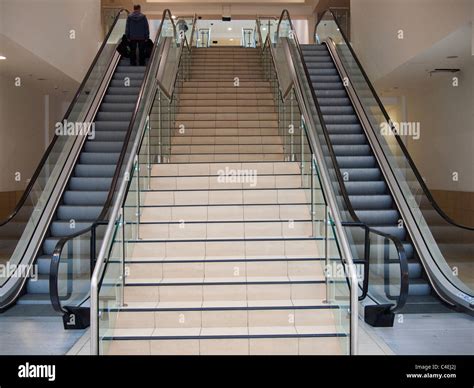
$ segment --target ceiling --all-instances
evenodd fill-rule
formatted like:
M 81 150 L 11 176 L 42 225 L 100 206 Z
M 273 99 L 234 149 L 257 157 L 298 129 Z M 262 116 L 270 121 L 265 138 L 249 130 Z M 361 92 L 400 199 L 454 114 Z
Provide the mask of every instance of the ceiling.
M 406 90 L 430 87 L 453 77 L 453 73 L 444 73 L 432 74 L 430 77 L 430 72 L 436 68 L 457 68 L 461 69 L 460 75 L 464 71 L 472 70 L 474 63 L 474 58 L 472 51 L 472 24 L 468 23 L 450 34 L 436 43 L 428 49 L 423 51 L 400 66 L 393 71 L 376 82 L 377 89 L 383 91 L 386 95 L 401 90 Z
M 163 10 L 167 8 L 174 13 L 181 15 L 191 15 L 195 13 L 201 16 L 205 19 L 211 19 L 224 14 L 230 15 L 235 19 L 244 16 L 254 16 L 258 15 L 273 16 L 279 16 L 283 9 L 288 9 L 294 18 L 310 17 L 320 0 L 260 0 L 257 2 L 254 0 L 192 0 L 177 0 L 173 1 L 165 0 L 143 0 L 139 1 L 142 6 L 142 11 L 147 14 L 150 18 L 160 18 Z M 134 1 L 128 0 L 102 0 L 102 7 L 107 8 L 118 8 L 123 7 L 128 9 L 132 8 Z
M 0 60 L 0 76 L 10 78 L 14 83 L 14 78 L 20 77 L 23 85 L 34 88 L 45 94 L 61 96 L 68 99 L 73 97 L 78 86 L 77 82 L 56 68 L 21 46 L 11 40 L 4 35 L 0 33 L 0 55 L 6 56 L 7 60 Z

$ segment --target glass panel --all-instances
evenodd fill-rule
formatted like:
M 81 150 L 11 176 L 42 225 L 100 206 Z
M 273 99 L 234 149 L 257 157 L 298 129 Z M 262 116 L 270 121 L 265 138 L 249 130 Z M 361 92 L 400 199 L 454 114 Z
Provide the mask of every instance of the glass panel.
M 61 251 L 58 273 L 58 294 L 60 302 L 63 304 L 79 306 L 83 303 L 89 293 L 91 270 L 91 230 L 72 240 L 68 240 Z
M 269 34 L 272 43 L 275 43 L 277 40 L 277 34 L 278 20 L 274 19 L 270 19 L 260 18 L 259 20 L 260 26 L 260 30 L 262 37 L 262 44 L 264 44 Z
M 133 254 L 134 248 L 140 239 L 140 225 L 142 208 L 145 203 L 147 192 L 151 185 L 152 167 L 154 163 L 169 162 L 171 133 L 175 126 L 176 108 L 185 72 L 185 61 L 178 60 L 179 68 L 174 67 L 177 74 L 171 75 L 176 82 L 171 100 L 159 89 L 152 95 L 150 86 L 155 82 L 147 82 L 145 89 L 145 97 L 139 107 L 139 119 L 135 120 L 134 129 L 139 134 L 141 125 L 143 129 L 143 135 L 138 152 L 129 175 L 129 181 L 125 197 L 122 201 L 122 212 L 120 216 L 115 222 L 115 233 L 113 239 L 106 242 L 106 254 L 103 260 L 106 264 L 102 280 L 99 281 L 99 289 L 97 294 L 99 309 L 98 315 L 99 329 L 99 354 L 108 354 L 117 316 L 124 305 L 124 293 L 126 278 L 129 274 L 128 261 Z M 173 40 L 171 50 L 186 55 L 186 50 L 175 50 L 178 44 Z M 129 153 L 124 160 L 123 172 L 127 177 L 126 164 L 131 155 Z M 151 74 L 156 74 L 157 63 L 152 63 Z M 163 42 L 163 36 L 169 33 L 170 27 L 160 37 L 159 41 Z M 151 101 L 150 107 L 143 102 Z M 145 108 L 149 109 L 146 114 Z
M 113 335 L 114 330 L 119 308 L 123 306 L 124 294 L 124 289 L 122 281 L 125 270 L 123 235 L 123 228 L 122 219 L 120 216 L 115 225 L 114 234 L 113 238 L 109 242 L 107 248 L 106 261 L 107 265 L 104 272 L 98 297 L 98 306 L 99 324 L 98 328 L 99 338 L 99 354 L 108 354 L 110 342 L 106 339 Z
M 274 66 L 269 46 L 265 46 L 264 57 L 265 71 L 270 82 L 278 108 L 279 133 L 282 138 L 286 160 L 299 162 L 301 170 L 301 178 L 312 219 L 313 229 L 313 236 L 316 240 L 322 268 L 326 276 L 326 294 L 325 301 L 331 309 L 334 319 L 334 332 L 338 334 L 341 352 L 347 355 L 350 351 L 350 291 L 338 246 L 335 232 L 330 225 L 330 217 L 319 177 L 319 173 L 310 144 L 306 123 L 302 119 L 300 104 L 293 88 L 284 100 L 281 92 L 284 88 L 280 83 L 285 82 L 290 86 L 293 81 L 290 77 L 289 67 L 282 40 L 276 43 L 274 51 L 275 56 L 276 68 Z M 286 74 L 277 78 L 276 71 Z

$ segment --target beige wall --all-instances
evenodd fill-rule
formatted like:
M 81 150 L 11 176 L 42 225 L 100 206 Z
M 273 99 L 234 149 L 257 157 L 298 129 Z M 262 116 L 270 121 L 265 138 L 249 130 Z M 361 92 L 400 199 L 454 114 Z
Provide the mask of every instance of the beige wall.
M 100 0 L 1 0 L 0 25 L 0 32 L 6 36 L 68 75 L 77 81 L 81 81 L 99 47 L 99 43 L 103 38 L 101 23 L 101 17 Z M 75 39 L 70 39 L 70 30 L 75 30 Z
M 446 214 L 456 222 L 462 225 L 474 227 L 474 192 L 464 192 L 444 190 L 432 190 L 432 193 L 436 201 Z
M 472 0 L 351 0 L 351 41 L 357 53 L 369 76 L 374 81 L 387 74 L 423 50 L 429 47 L 470 20 L 472 16 L 472 7 L 474 3 Z M 399 40 L 397 34 L 399 30 L 403 30 L 404 40 Z
M 474 161 L 474 88 L 474 70 L 472 65 L 463 69 L 462 74 L 459 75 L 460 83 L 458 87 L 451 87 L 451 76 L 441 76 L 432 87 L 421 90 L 410 90 L 406 96 L 406 109 L 408 122 L 420 121 L 421 135 L 419 140 L 408 138 L 408 149 L 429 187 L 433 189 L 455 191 L 474 191 L 474 175 L 473 171 Z M 458 181 L 453 180 L 453 172 L 457 172 L 459 176 Z

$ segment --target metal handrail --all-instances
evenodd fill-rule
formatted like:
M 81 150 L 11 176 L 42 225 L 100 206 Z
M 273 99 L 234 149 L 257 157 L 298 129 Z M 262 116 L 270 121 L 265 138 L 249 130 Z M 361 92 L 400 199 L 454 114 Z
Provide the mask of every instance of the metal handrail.
M 329 137 L 329 133 L 325 124 L 319 104 L 313 88 L 309 87 L 327 145 L 338 183 L 345 205 L 352 219 L 351 222 L 344 221 L 342 226 L 348 226 L 351 224 L 362 227 L 370 232 L 392 241 L 397 251 L 398 258 L 400 263 L 400 293 L 396 304 L 389 309 L 393 312 L 399 311 L 405 304 L 408 296 L 409 280 L 407 255 L 404 247 L 400 240 L 396 237 L 373 228 L 360 220 L 353 208 L 346 189 L 342 175 L 340 171 L 333 147 Z M 303 55 L 296 32 L 293 35 L 305 74 L 306 78 L 310 80 L 309 72 L 303 59 Z M 280 25 L 285 15 L 290 24 L 291 30 L 295 32 L 288 10 L 283 10 L 280 19 L 277 30 L 277 36 L 279 36 Z M 363 285 L 362 296 L 367 294 L 368 283 L 366 281 Z M 367 258 L 365 265 L 368 266 L 370 263 Z M 298 77 L 296 74 L 296 83 L 299 83 Z M 300 89 L 304 88 L 298 85 Z
M 350 324 L 351 338 L 351 354 L 357 354 L 358 322 L 358 286 L 359 282 L 356 271 L 349 242 L 343 229 L 343 225 L 338 212 L 337 202 L 331 184 L 331 180 L 329 174 L 323 161 L 324 157 L 321 147 L 315 136 L 316 132 L 312 120 L 312 116 L 305 104 L 300 104 L 301 111 L 306 123 L 311 131 L 307 131 L 308 142 L 312 150 L 312 154 L 320 168 L 321 181 L 323 182 L 323 187 L 328 188 L 325 191 L 327 202 L 333 216 L 336 229 L 341 241 L 342 257 L 348 269 L 347 276 L 349 282 L 351 310 Z M 290 58 L 288 58 L 294 87 L 296 92 L 297 99 L 304 102 L 302 87 L 300 86 L 297 73 Z M 277 72 L 277 68 L 272 48 L 270 35 L 268 35 L 264 45 L 263 50 L 268 48 L 270 51 L 275 71 Z M 284 9 L 279 20 L 277 31 L 278 31 L 284 16 L 288 11 Z
M 474 227 L 460 224 L 456 222 L 444 212 L 440 206 L 437 203 L 423 179 L 401 138 L 396 131 L 392 131 L 396 139 L 398 144 L 409 164 L 416 178 L 429 202 L 442 218 L 447 222 L 457 227 L 469 230 L 474 230 Z M 339 32 L 343 38 L 345 44 L 350 51 L 370 90 L 385 118 L 388 124 L 394 129 L 393 123 L 370 80 L 356 54 L 348 40 L 337 19 L 330 8 L 323 13 L 321 17 L 315 25 L 314 31 L 314 35 L 316 35 L 316 31 L 319 24 L 327 13 L 331 14 L 335 23 L 339 29 Z
M 41 159 L 26 188 L 14 209 L 4 220 L 0 221 L 0 227 L 3 226 L 12 220 L 24 205 L 30 193 L 54 146 L 59 136 L 55 133 L 53 138 Z M 129 14 L 129 10 L 121 8 L 118 13 L 108 33 L 104 39 L 89 68 L 73 98 L 64 116 L 62 121 L 66 120 L 71 113 L 73 108 L 82 92 L 88 79 L 98 60 L 116 24 L 120 18 L 123 11 Z
M 107 264 L 105 256 L 107 248 L 107 242 L 110 241 L 113 235 L 117 220 L 120 217 L 121 207 L 131 182 L 124 179 L 122 181 L 116 197 L 114 203 L 107 227 L 99 253 L 95 267 L 91 277 L 91 305 L 90 309 L 91 313 L 90 325 L 91 329 L 91 354 L 98 354 L 98 291 L 104 275 Z M 137 136 L 126 165 L 125 171 L 130 171 L 139 151 L 142 140 Z M 171 20 L 171 11 L 165 10 L 163 17 L 167 11 Z M 196 19 L 194 19 L 194 27 Z M 158 83 L 156 86 L 159 87 Z M 175 83 L 177 78 L 176 76 Z
M 51 301 L 54 309 L 59 312 L 68 313 L 61 304 L 59 296 L 58 283 L 59 266 L 61 259 L 61 253 L 66 243 L 71 240 L 89 232 L 93 233 L 97 226 L 106 223 L 106 216 L 111 206 L 118 180 L 120 175 L 121 167 L 123 163 L 138 112 L 139 107 L 142 100 L 145 89 L 146 81 L 149 75 L 150 69 L 156 55 L 157 41 L 162 31 L 163 23 L 167 16 L 172 23 L 175 36 L 176 36 L 176 29 L 170 9 L 164 9 L 160 25 L 155 36 L 155 43 L 150 57 L 148 63 L 138 97 L 122 148 L 116 167 L 107 198 L 101 212 L 95 221 L 87 228 L 81 230 L 69 236 L 61 238 L 56 245 L 51 262 L 50 269 L 50 278 L 49 280 Z M 93 262 L 95 257 L 90 257 Z M 95 252 L 90 253 L 95 256 Z

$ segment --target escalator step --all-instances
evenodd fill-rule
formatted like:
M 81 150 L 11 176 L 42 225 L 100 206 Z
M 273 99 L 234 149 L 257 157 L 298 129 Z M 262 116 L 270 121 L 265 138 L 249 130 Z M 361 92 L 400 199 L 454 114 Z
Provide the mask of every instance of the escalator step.
M 321 106 L 321 111 L 323 115 L 355 115 L 355 113 L 352 107 L 353 106 L 345 106 L 339 105 L 341 106 Z
M 374 181 L 381 180 L 382 176 L 381 172 L 379 168 L 365 168 L 353 169 L 348 168 L 340 170 L 344 178 L 348 181 Z
M 98 131 L 125 131 L 127 130 L 129 126 L 129 122 L 125 121 L 98 121 L 96 122 L 95 123 L 95 130 Z
M 108 190 L 106 191 L 73 191 L 69 190 L 64 193 L 63 200 L 64 204 L 68 205 L 83 206 L 103 205 L 105 202 L 108 194 Z
M 393 200 L 391 195 L 353 195 L 349 196 L 352 205 L 355 210 L 363 210 L 382 209 L 391 208 L 393 205 Z
M 331 143 L 334 145 L 358 145 L 367 144 L 367 142 L 366 138 L 364 134 L 330 134 Z
M 336 155 L 337 156 L 366 156 L 370 155 L 371 151 L 370 145 L 366 144 L 364 145 L 334 145 L 333 148 Z
M 348 195 L 368 195 L 375 194 L 377 195 L 384 194 L 388 193 L 386 183 L 383 181 L 362 181 L 358 182 L 350 181 L 349 182 L 345 182 L 345 184 Z
M 137 100 L 137 96 L 135 95 L 106 95 L 103 101 L 106 103 L 130 103 L 135 104 Z
M 61 205 L 58 209 L 57 214 L 58 220 L 69 220 L 73 219 L 77 221 L 87 221 L 96 219 L 100 214 L 102 210 L 102 206 L 79 206 Z
M 86 152 L 82 152 L 79 158 L 80 164 L 116 164 L 120 156 L 120 153 L 104 153 Z
M 98 114 L 97 112 L 96 120 L 99 121 L 123 121 L 129 123 L 132 117 L 132 112 L 100 112 L 100 110 Z
M 96 140 L 90 141 L 91 140 L 87 141 L 84 147 L 84 151 L 87 152 L 101 152 L 108 153 L 112 152 L 119 153 L 121 152 L 123 146 L 123 142 L 117 141 L 98 141 Z
M 134 108 L 135 108 L 135 104 L 131 103 L 102 103 L 100 107 L 100 111 L 103 112 L 133 112 Z
M 112 182 L 112 178 L 106 178 L 86 177 L 88 178 L 80 177 L 72 177 L 69 182 L 69 190 L 86 191 L 102 191 L 109 190 L 111 182 Z
M 106 164 L 94 165 L 90 164 L 86 165 L 82 164 L 77 164 L 74 170 L 74 176 L 79 177 L 112 177 L 116 169 L 116 165 L 111 164 L 107 165 Z
M 127 132 L 126 130 L 120 131 L 107 131 L 103 130 L 101 131 L 96 131 L 95 134 L 94 140 L 101 141 L 124 141 L 126 137 Z
M 351 156 L 353 157 L 345 156 L 336 156 L 336 159 L 340 168 L 370 168 L 376 166 L 376 159 L 372 156 Z

